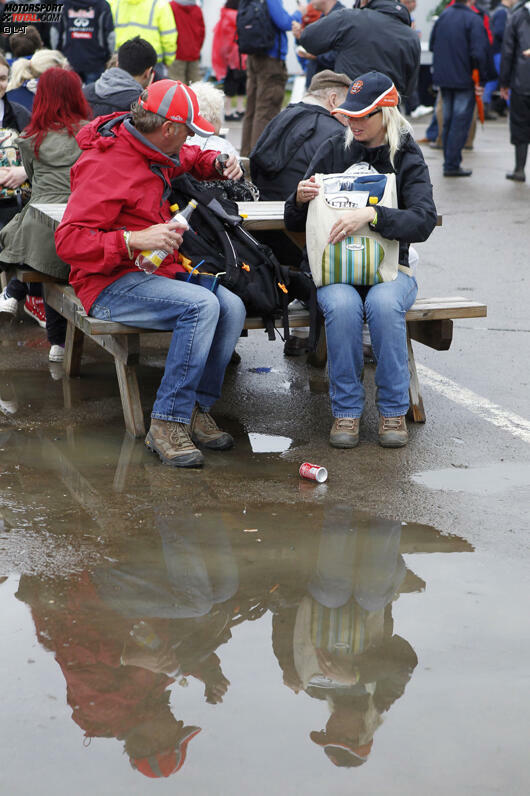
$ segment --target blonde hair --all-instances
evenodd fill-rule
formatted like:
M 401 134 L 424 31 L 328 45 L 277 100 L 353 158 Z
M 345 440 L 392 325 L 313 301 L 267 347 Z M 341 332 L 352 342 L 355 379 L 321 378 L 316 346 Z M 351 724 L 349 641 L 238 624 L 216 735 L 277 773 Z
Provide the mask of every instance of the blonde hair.
M 199 107 L 200 114 L 209 122 L 213 125 L 217 134 L 218 134 L 223 122 L 224 93 L 210 83 L 206 82 L 196 82 L 190 84 L 190 88 L 196 95 Z
M 385 130 L 385 142 L 389 148 L 389 158 L 393 168 L 395 164 L 395 157 L 403 142 L 408 134 L 413 134 L 413 128 L 401 113 L 396 105 L 395 107 L 382 107 L 382 123 Z M 354 140 L 354 136 L 349 127 L 347 126 L 345 136 L 345 149 L 349 148 Z
M 15 61 L 12 66 L 7 91 L 19 88 L 26 81 L 32 79 L 38 79 L 47 69 L 55 67 L 64 68 L 69 68 L 69 62 L 62 53 L 57 50 L 52 50 L 44 48 L 35 52 L 31 59 L 20 58 Z

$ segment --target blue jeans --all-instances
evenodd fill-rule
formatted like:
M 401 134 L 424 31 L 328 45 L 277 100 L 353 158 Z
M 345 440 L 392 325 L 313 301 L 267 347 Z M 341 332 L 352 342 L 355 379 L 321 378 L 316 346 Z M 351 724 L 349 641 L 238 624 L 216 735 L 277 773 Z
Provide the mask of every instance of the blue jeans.
M 245 308 L 239 297 L 219 285 L 216 295 L 206 288 L 183 281 L 187 275 L 175 280 L 138 271 L 126 274 L 100 292 L 89 314 L 98 319 L 115 321 L 127 325 L 173 332 L 167 356 L 164 373 L 151 414 L 153 418 L 189 424 L 195 403 L 207 411 L 220 396 L 225 370 L 241 332 L 245 319 Z
M 361 416 L 364 404 L 364 390 L 361 378 L 364 363 L 362 340 L 362 328 L 365 314 L 370 331 L 372 346 L 377 363 L 375 377 L 377 388 L 377 403 L 380 413 L 385 417 L 396 417 L 406 414 L 409 407 L 409 373 L 405 314 L 415 301 L 418 287 L 415 278 L 399 271 L 396 280 L 375 285 L 369 289 L 364 303 L 356 287 L 345 284 L 336 284 L 318 288 L 317 301 L 324 315 L 328 350 L 328 364 L 332 410 L 334 418 Z
M 462 159 L 462 150 L 466 142 L 473 116 L 475 104 L 475 96 L 474 89 L 457 89 L 441 88 L 443 108 L 443 137 L 444 159 L 444 171 L 451 171 L 456 170 L 460 167 Z

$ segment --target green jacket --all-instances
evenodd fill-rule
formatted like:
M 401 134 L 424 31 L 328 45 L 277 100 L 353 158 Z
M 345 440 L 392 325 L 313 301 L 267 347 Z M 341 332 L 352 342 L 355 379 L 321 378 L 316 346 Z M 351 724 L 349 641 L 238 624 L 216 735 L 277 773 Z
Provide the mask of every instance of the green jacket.
M 75 138 L 62 131 L 50 131 L 43 140 L 39 149 L 39 158 L 35 157 L 32 138 L 19 137 L 17 141 L 26 173 L 32 185 L 30 202 L 0 231 L 0 262 L 13 264 L 24 263 L 39 271 L 61 279 L 68 279 L 69 267 L 58 256 L 56 252 L 53 228 L 37 218 L 30 209 L 32 204 L 41 203 L 66 203 L 70 195 L 70 169 L 81 153 Z
M 168 65 L 175 60 L 177 37 L 176 23 L 170 3 L 166 0 L 109 0 L 114 20 L 116 39 L 116 48 L 120 47 L 124 42 L 138 35 L 149 42 L 154 48 L 157 53 L 158 61 Z

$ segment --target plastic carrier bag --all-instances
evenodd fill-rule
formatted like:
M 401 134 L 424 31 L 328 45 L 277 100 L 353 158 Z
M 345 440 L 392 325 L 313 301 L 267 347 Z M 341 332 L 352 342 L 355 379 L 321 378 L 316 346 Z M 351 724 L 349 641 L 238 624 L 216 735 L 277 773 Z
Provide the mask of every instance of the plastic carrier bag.
M 309 204 L 306 226 L 306 242 L 309 264 L 316 287 L 337 283 L 344 283 L 356 285 L 372 285 L 386 281 L 393 281 L 398 275 L 399 241 L 386 239 L 366 224 L 355 234 L 333 245 L 329 244 L 329 234 L 333 225 L 345 210 L 373 206 L 398 207 L 395 174 L 380 174 L 365 163 L 358 163 L 342 174 L 315 174 L 315 180 L 322 190 Z
M 17 144 L 17 140 L 19 133 L 13 129 L 0 127 L 0 167 L 21 166 L 22 162 L 19 149 Z M 15 189 L 0 187 L 0 200 L 5 199 L 18 198 L 20 206 L 30 199 L 31 191 L 31 187 L 28 181 L 25 181 L 20 187 Z

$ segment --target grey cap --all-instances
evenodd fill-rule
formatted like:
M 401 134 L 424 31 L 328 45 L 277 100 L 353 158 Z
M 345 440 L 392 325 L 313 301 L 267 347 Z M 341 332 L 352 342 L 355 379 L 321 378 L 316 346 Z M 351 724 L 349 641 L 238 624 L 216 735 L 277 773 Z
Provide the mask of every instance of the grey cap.
M 317 73 L 312 79 L 309 88 L 309 92 L 314 92 L 326 89 L 349 88 L 352 82 L 349 76 L 343 73 L 336 73 L 330 70 L 324 70 Z

